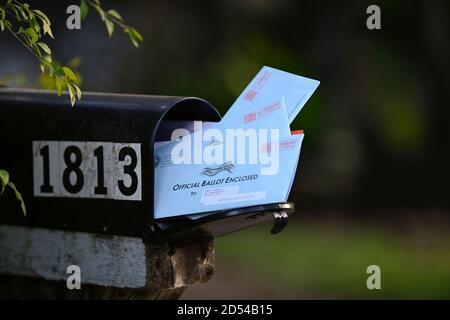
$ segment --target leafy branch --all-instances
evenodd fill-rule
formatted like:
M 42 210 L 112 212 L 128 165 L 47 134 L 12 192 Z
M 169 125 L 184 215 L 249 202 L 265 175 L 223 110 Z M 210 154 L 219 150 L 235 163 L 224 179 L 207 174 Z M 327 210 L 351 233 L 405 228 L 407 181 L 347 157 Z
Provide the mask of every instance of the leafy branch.
M 77 99 L 80 100 L 82 93 L 78 85 L 79 81 L 75 73 L 67 66 L 61 65 L 53 60 L 52 52 L 50 48 L 42 39 L 47 35 L 54 39 L 51 27 L 51 21 L 45 13 L 37 9 L 31 9 L 28 3 L 22 3 L 17 0 L 7 0 L 5 5 L 0 5 L 0 31 L 8 31 L 39 61 L 41 70 L 43 75 L 47 73 L 54 81 L 58 96 L 60 96 L 63 90 L 68 90 L 70 98 L 71 105 L 74 106 Z M 127 33 L 132 43 L 135 47 L 139 47 L 139 43 L 143 41 L 143 37 L 136 29 L 125 23 L 123 18 L 117 11 L 112 9 L 105 11 L 102 7 L 99 0 L 81 0 L 80 7 L 80 11 L 81 19 L 84 20 L 88 16 L 90 6 L 96 10 L 105 24 L 109 37 L 112 37 L 116 25 L 121 28 Z M 15 31 L 13 25 L 17 24 L 20 26 Z
M 6 30 L 38 60 L 43 77 L 47 77 L 54 80 L 55 86 L 58 96 L 60 96 L 63 90 L 68 90 L 72 107 L 75 105 L 76 101 L 81 99 L 81 90 L 78 85 L 80 81 L 79 77 L 67 66 L 61 65 L 53 60 L 52 51 L 48 45 L 42 39 L 47 35 L 54 39 L 51 27 L 51 21 L 45 13 L 37 9 L 31 9 L 29 4 L 20 2 L 17 0 L 6 0 L 5 4 L 0 6 L 0 33 Z M 128 35 L 132 43 L 135 47 L 139 47 L 139 43 L 143 41 L 143 38 L 137 30 L 126 24 L 120 14 L 116 11 L 111 9 L 106 11 L 101 7 L 100 0 L 81 0 L 80 7 L 80 17 L 83 21 L 87 16 L 89 11 L 89 6 L 93 7 L 99 14 L 106 26 L 109 37 L 112 37 L 116 25 L 124 30 Z M 16 197 L 19 201 L 24 215 L 26 215 L 26 208 L 22 197 L 14 184 L 10 180 L 8 172 L 0 169 L 1 196 L 7 186 L 14 191 Z
M 52 52 L 49 46 L 41 40 L 48 34 L 54 40 L 50 20 L 45 13 L 37 9 L 31 9 L 27 3 L 21 3 L 16 0 L 7 0 L 6 5 L 0 7 L 0 31 L 6 30 L 34 56 L 39 61 L 41 70 L 43 74 L 48 73 L 54 80 L 58 95 L 59 97 L 64 89 L 68 89 L 71 103 L 73 107 L 77 99 L 81 99 L 81 90 L 77 85 L 77 78 L 74 72 L 68 66 L 62 66 L 57 63 L 53 62 Z M 20 25 L 14 30 L 13 25 Z
M 4 170 L 0 170 L 0 187 L 1 187 L 0 191 L 0 195 L 2 195 L 5 190 L 7 186 L 13 190 L 15 194 L 16 198 L 20 203 L 23 214 L 26 216 L 26 209 L 25 204 L 21 195 L 18 191 L 14 183 L 9 180 L 9 176 L 8 172 Z
M 112 9 L 106 11 L 101 7 L 100 0 L 81 0 L 80 10 L 81 18 L 83 21 L 87 16 L 89 12 L 89 5 L 95 9 L 98 13 L 105 24 L 109 37 L 112 37 L 114 31 L 115 25 L 123 29 L 124 32 L 128 34 L 130 40 L 135 47 L 139 47 L 139 43 L 143 41 L 143 38 L 139 32 L 135 29 L 129 25 L 125 24 L 124 20 L 118 12 Z

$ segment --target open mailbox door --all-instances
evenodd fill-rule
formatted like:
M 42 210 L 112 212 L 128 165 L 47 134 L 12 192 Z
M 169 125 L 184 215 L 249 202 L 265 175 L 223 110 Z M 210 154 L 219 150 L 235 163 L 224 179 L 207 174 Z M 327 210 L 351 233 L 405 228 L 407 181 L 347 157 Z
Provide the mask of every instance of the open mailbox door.
M 48 91 L 0 88 L 0 139 L 1 147 L 0 168 L 7 170 L 24 198 L 27 209 L 27 217 L 20 216 L 20 208 L 12 193 L 5 193 L 0 200 L 0 224 L 137 237 L 143 237 L 145 241 L 198 227 L 208 230 L 212 236 L 221 236 L 269 220 L 276 220 L 272 233 L 279 232 L 286 223 L 287 215 L 295 210 L 292 203 L 277 203 L 213 211 L 197 219 L 182 217 L 163 219 L 154 219 L 154 194 L 155 178 L 154 143 L 168 139 L 166 131 L 159 128 L 169 121 L 192 121 L 216 122 L 222 119 L 214 107 L 206 101 L 198 98 L 88 93 L 72 108 L 67 101 Z

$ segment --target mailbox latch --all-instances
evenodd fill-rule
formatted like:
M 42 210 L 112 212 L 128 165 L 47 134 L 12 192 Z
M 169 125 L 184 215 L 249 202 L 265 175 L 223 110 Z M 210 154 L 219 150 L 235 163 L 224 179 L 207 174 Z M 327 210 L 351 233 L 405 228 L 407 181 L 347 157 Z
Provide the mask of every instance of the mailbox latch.
M 279 233 L 286 227 L 288 220 L 288 215 L 286 211 L 278 211 L 280 212 L 275 212 L 273 213 L 274 217 L 274 224 L 270 232 L 272 235 Z

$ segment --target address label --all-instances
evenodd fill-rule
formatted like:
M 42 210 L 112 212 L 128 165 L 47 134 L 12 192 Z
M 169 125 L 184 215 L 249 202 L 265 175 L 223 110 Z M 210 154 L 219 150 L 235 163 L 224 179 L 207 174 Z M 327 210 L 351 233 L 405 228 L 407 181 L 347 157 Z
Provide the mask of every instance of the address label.
M 141 145 L 136 143 L 89 142 L 71 141 L 33 141 L 32 145 L 33 159 L 33 184 L 35 197 L 63 197 L 108 199 L 142 201 L 141 167 Z

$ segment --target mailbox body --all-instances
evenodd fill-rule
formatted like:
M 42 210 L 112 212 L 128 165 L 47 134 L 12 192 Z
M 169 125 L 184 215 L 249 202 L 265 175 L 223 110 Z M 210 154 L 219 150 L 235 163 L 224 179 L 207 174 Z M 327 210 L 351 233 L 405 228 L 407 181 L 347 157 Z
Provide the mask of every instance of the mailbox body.
M 0 224 L 24 225 L 65 230 L 133 236 L 141 236 L 142 228 L 153 224 L 154 171 L 153 142 L 171 138 L 158 136 L 159 123 L 166 120 L 187 120 L 220 121 L 220 115 L 212 105 L 202 99 L 160 96 L 85 93 L 75 107 L 70 106 L 68 97 L 57 97 L 54 92 L 38 90 L 23 90 L 0 88 L 0 168 L 8 171 L 13 181 L 22 194 L 27 208 L 27 218 L 23 219 L 18 202 L 11 191 L 5 191 L 0 202 Z M 137 176 L 139 194 L 134 193 L 130 196 L 127 191 Z M 56 172 L 58 176 L 57 186 L 51 185 L 55 180 L 50 175 Z M 100 165 L 107 168 L 108 174 L 99 174 Z M 81 175 L 84 184 L 89 184 L 89 189 L 79 187 Z M 100 196 L 91 194 L 93 189 L 100 187 Z M 109 156 L 97 152 L 109 148 Z M 138 157 L 138 166 L 133 165 L 133 157 Z M 90 167 L 82 167 L 85 162 L 90 162 Z M 101 182 L 109 178 L 109 185 Z M 121 177 L 117 178 L 117 171 L 121 171 Z M 121 195 L 119 183 L 124 191 Z M 41 180 L 37 186 L 37 177 Z M 115 189 L 106 190 L 101 187 Z

